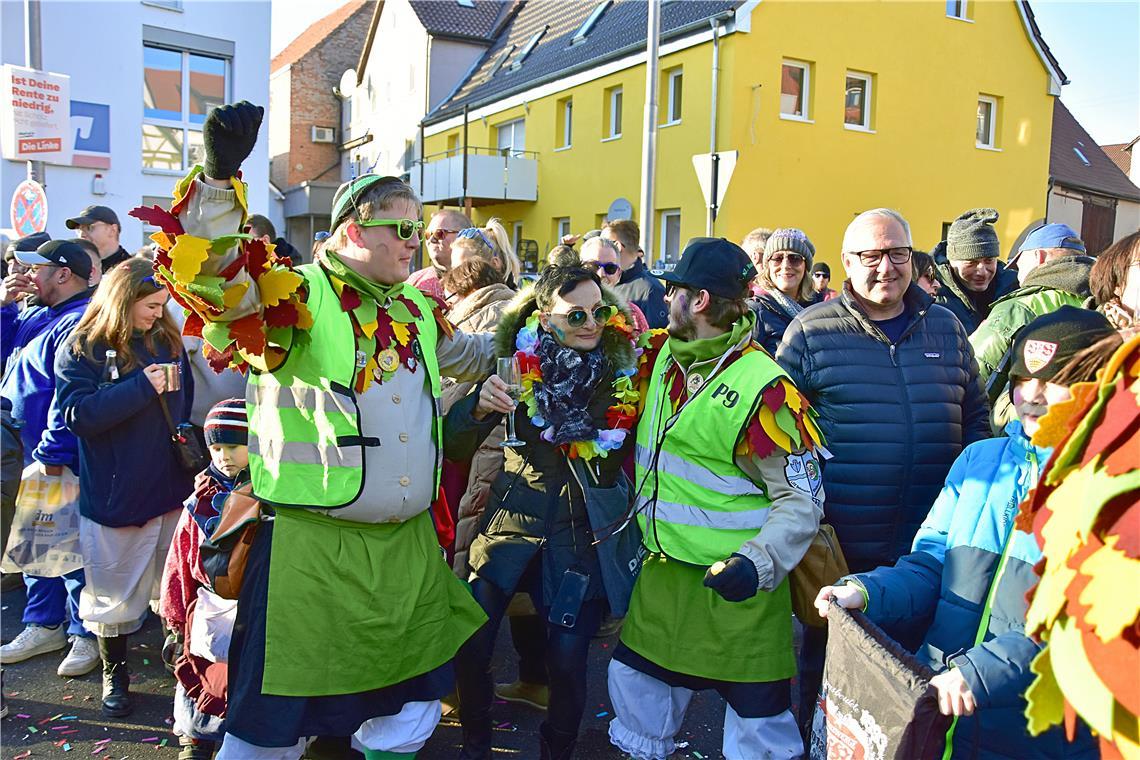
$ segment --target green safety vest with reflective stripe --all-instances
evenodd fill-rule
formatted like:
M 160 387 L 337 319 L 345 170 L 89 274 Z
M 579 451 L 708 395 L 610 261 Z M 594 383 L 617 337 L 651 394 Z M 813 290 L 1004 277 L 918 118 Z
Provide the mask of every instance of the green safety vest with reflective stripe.
M 295 337 L 285 362 L 271 373 L 249 373 L 246 396 L 249 424 L 249 464 L 254 493 L 261 500 L 279 506 L 331 508 L 344 507 L 358 500 L 365 486 L 364 448 L 379 445 L 379 440 L 362 430 L 356 393 L 353 389 L 357 367 L 357 344 L 349 314 L 343 311 L 327 274 L 315 263 L 296 268 L 304 276 L 308 291 L 307 305 L 314 319 L 306 339 Z M 436 352 L 438 333 L 430 300 L 410 285 L 401 293 L 420 308 L 416 356 L 426 371 L 434 401 L 433 430 L 437 451 L 435 478 L 438 492 L 442 451 L 442 416 L 440 412 L 440 379 Z
M 756 411 L 763 390 L 785 372 L 762 350 L 744 354 L 715 375 L 697 395 L 691 398 L 666 432 L 666 426 L 673 414 L 664 376 L 673 362 L 667 342 L 658 355 L 652 371 L 645 409 L 639 422 L 635 457 L 638 517 L 646 548 L 692 564 L 710 565 L 738 551 L 743 543 L 756 536 L 766 521 L 771 502 L 764 490 L 746 477 L 735 463 L 735 448 L 740 434 Z

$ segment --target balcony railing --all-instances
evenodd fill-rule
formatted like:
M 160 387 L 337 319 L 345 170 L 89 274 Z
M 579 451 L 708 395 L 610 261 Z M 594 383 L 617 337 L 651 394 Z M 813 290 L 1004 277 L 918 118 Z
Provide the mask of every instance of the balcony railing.
M 514 201 L 537 201 L 537 152 L 470 146 L 465 150 L 458 148 L 426 156 L 410 168 L 410 181 L 424 203 L 459 205 L 468 197 L 474 206 Z M 464 181 L 464 166 L 466 162 L 466 187 Z

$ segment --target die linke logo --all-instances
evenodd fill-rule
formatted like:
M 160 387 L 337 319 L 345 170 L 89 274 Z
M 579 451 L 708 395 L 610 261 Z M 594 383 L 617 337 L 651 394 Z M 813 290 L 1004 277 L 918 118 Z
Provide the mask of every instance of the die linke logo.
M 19 139 L 19 152 L 24 153 L 58 152 L 62 149 L 62 140 L 59 138 L 41 138 L 37 139 Z
M 1027 369 L 1032 373 L 1038 372 L 1048 364 L 1055 354 L 1058 348 L 1058 343 L 1040 340 L 1028 340 L 1023 350 L 1023 356 Z

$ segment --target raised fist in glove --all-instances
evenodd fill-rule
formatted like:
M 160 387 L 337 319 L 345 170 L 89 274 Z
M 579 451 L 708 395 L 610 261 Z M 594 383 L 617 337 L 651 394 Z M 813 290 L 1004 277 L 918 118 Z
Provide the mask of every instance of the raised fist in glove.
M 223 105 L 212 110 L 207 117 L 203 129 L 203 137 L 205 152 L 204 170 L 206 175 L 214 179 L 225 180 L 235 176 L 240 166 L 254 148 L 265 110 L 244 100 L 236 104 Z
M 727 559 L 716 563 L 705 573 L 703 585 L 712 589 L 729 602 L 741 602 L 756 595 L 759 585 L 758 573 L 754 564 L 750 559 L 738 553 L 734 553 Z

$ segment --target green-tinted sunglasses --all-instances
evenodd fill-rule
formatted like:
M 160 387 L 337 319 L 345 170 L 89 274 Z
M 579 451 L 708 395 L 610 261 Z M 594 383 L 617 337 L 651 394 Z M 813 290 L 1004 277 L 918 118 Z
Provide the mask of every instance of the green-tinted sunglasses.
M 564 317 L 568 326 L 574 329 L 580 328 L 584 326 L 591 315 L 597 325 L 604 325 L 614 315 L 616 308 L 612 305 L 603 305 L 594 308 L 590 313 L 581 308 L 575 308 L 563 314 L 552 313 L 551 316 L 555 315 Z
M 399 219 L 369 219 L 367 220 L 358 220 L 356 223 L 363 227 L 388 226 L 395 226 L 398 237 L 402 240 L 408 240 L 415 234 L 423 230 L 426 224 L 421 220 Z

